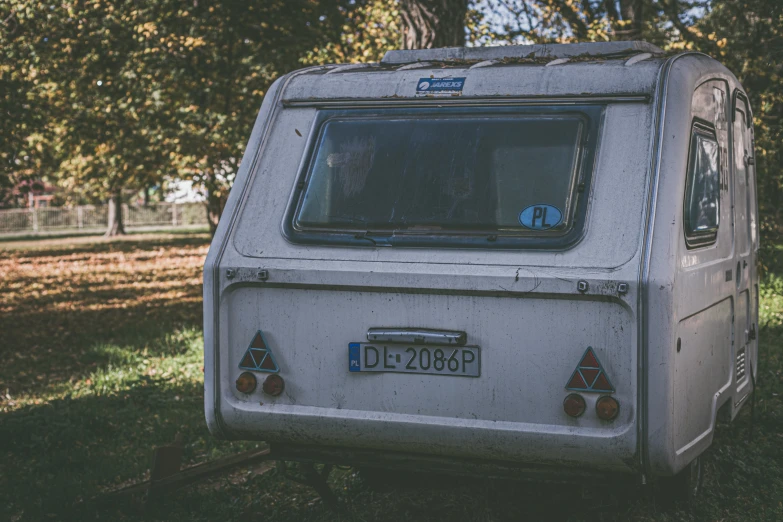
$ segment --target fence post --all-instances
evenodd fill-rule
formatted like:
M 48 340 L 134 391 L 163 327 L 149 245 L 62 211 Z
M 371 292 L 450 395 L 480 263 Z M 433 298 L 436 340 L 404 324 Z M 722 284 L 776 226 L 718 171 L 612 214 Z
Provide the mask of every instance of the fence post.
M 32 215 L 32 224 L 33 232 L 38 232 L 39 229 L 38 216 L 37 208 L 33 208 L 31 209 Z
M 77 227 L 80 229 L 84 228 L 83 227 L 83 207 L 81 206 L 77 206 Z
M 111 230 L 113 227 L 115 219 L 115 211 L 114 213 L 115 203 L 114 198 L 110 198 L 107 207 L 108 216 L 107 217 L 107 230 Z
M 175 228 L 177 225 L 177 205 L 176 203 L 172 203 L 172 224 Z

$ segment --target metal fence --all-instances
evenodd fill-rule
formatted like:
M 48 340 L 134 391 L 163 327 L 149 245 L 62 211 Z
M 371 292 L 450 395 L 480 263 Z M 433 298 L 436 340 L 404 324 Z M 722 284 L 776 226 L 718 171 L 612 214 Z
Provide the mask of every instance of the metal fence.
M 109 206 L 54 207 L 33 209 L 20 209 L 0 210 L 0 235 L 50 234 L 49 233 L 101 230 L 108 226 Z M 174 228 L 207 225 L 205 205 L 201 203 L 162 203 L 148 206 L 135 206 L 123 205 L 124 225 L 129 228 Z

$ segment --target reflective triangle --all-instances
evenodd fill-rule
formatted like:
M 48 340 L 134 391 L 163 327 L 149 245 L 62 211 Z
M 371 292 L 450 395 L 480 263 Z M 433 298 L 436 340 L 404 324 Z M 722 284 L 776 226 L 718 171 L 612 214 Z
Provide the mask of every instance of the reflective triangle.
M 271 373 L 275 373 L 279 372 L 279 368 L 270 349 L 263 336 L 263 333 L 259 330 L 252 339 L 239 365 L 240 368 L 255 371 Z
M 592 347 L 588 347 L 566 385 L 566 389 L 574 391 L 612 393 L 615 391 L 608 377 Z

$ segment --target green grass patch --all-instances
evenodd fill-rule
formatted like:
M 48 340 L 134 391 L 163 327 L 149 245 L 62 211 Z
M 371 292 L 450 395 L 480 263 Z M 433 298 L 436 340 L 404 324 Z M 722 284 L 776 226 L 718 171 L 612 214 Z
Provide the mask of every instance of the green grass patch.
M 208 435 L 203 418 L 202 342 L 200 329 L 191 328 L 148 339 L 148 345 L 142 348 L 121 345 L 99 344 L 86 351 L 83 361 L 100 360 L 100 365 L 82 378 L 42 393 L 27 393 L 15 398 L 12 411 L 4 413 L 0 425 L 0 439 L 5 441 L 4 471 L 0 490 L 7 496 L 5 505 L 12 515 L 24 514 L 25 518 L 38 519 L 51 515 L 59 517 L 77 510 L 89 509 L 83 504 L 99 492 L 146 476 L 154 446 L 170 444 L 178 437 L 183 441 L 185 463 L 207 460 L 239 449 L 248 445 L 220 443 Z

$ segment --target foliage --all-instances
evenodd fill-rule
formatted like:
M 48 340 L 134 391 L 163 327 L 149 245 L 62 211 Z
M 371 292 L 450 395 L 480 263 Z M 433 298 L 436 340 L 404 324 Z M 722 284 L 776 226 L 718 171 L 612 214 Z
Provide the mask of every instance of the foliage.
M 15 12 L 10 2 L 1 2 L 0 7 L 0 77 L 0 168 L 0 206 L 16 204 L 15 189 L 18 185 L 31 183 L 47 158 L 40 130 L 46 120 L 44 108 L 34 93 L 41 80 L 38 74 L 37 59 L 31 52 L 27 39 L 23 35 Z M 32 9 L 28 6 L 23 15 L 30 16 Z
M 300 61 L 306 65 L 321 65 L 335 63 L 351 63 L 378 62 L 382 58 L 386 51 L 400 48 L 401 40 L 399 18 L 399 13 L 396 0 L 372 0 L 363 5 L 358 5 L 348 12 L 338 40 L 333 41 L 309 51 Z
M 489 29 L 479 38 L 477 43 L 484 45 L 496 42 L 505 42 L 518 44 L 531 43 L 560 43 L 617 40 L 643 40 L 660 45 L 679 40 L 681 31 L 694 23 L 696 15 L 710 0 L 622 0 L 616 1 L 594 0 L 475 0 L 474 11 L 483 14 L 483 22 Z
M 162 10 L 171 16 L 157 17 L 139 30 L 144 37 L 160 43 L 160 48 L 177 50 L 163 54 L 158 66 L 169 72 L 170 80 L 167 91 L 177 108 L 176 120 L 177 146 L 171 158 L 180 176 L 192 179 L 207 192 L 212 224 L 216 223 L 239 165 L 246 142 L 264 95 L 274 80 L 283 74 L 299 66 L 299 59 L 309 50 L 335 40 L 345 19 L 348 0 L 267 0 L 251 3 L 233 0 L 195 2 L 189 6 L 175 0 L 159 0 Z
M 31 0 L 9 0 L 4 4 L 9 11 L 1 45 L 11 56 L 18 80 L 11 96 L 28 99 L 29 110 L 19 114 L 18 129 L 8 135 L 28 145 L 30 175 L 48 174 L 58 178 L 60 186 L 75 199 L 101 200 L 127 186 L 142 187 L 166 173 L 173 173 L 167 154 L 174 139 L 168 124 L 175 116 L 170 104 L 161 97 L 162 78 L 148 67 L 156 51 L 154 42 L 137 39 L 135 28 L 152 14 L 130 1 L 102 2 L 67 2 L 56 4 Z
M 714 520 L 743 521 L 781 520 L 783 507 L 776 499 L 783 498 L 783 451 L 780 444 L 783 404 L 783 359 L 778 348 L 783 340 L 783 282 L 779 275 L 769 274 L 762 283 L 759 380 L 754 441 L 748 444 L 750 412 L 746 406 L 734 424 L 719 426 L 713 448 L 708 452 L 704 495 L 691 510 L 665 510 L 644 498 L 634 484 L 620 484 L 588 490 L 594 496 L 564 502 L 562 485 L 489 481 L 472 478 L 457 480 L 406 473 L 383 488 L 357 470 L 338 470 L 330 481 L 345 510 L 337 516 L 326 508 L 312 490 L 272 472 L 259 476 L 246 468 L 167 495 L 164 503 L 150 506 L 144 513 L 127 502 L 107 504 L 92 499 L 111 488 L 146 479 L 153 446 L 171 443 L 179 433 L 188 465 L 251 448 L 254 444 L 216 441 L 207 431 L 203 417 L 200 269 L 207 250 L 207 234 L 174 236 L 129 236 L 125 241 L 54 240 L 30 244 L 0 243 L 0 329 L 3 333 L 3 363 L 0 367 L 0 455 L 0 520 L 202 520 L 271 519 L 284 521 L 501 520 L 641 521 L 654 522 Z
M 18 177 L 52 175 L 73 198 L 102 199 L 127 187 L 136 190 L 160 183 L 164 176 L 190 178 L 207 191 L 214 211 L 218 216 L 263 96 L 274 79 L 298 66 L 299 60 L 307 51 L 337 39 L 352 0 L 266 0 L 249 4 L 238 0 L 150 0 L 142 3 L 131 0 L 69 0 L 56 4 L 34 0 L 8 0 L 2 4 L 4 24 L 0 34 L 2 94 L 3 134 L 9 138 L 0 148 L 4 171 Z

